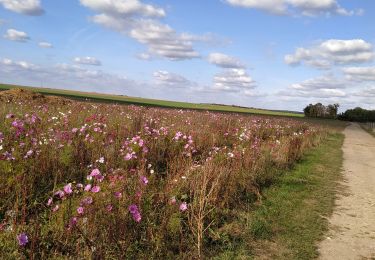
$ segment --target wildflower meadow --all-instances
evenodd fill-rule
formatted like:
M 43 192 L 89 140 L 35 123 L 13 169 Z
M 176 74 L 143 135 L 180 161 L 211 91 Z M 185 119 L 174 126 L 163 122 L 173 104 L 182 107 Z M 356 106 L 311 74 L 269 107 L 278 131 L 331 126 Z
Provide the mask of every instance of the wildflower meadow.
M 154 259 L 199 258 L 211 256 L 232 238 L 230 234 L 224 235 L 223 227 L 238 217 L 240 209 L 251 209 L 250 205 L 261 202 L 263 188 L 272 184 L 273 180 L 299 160 L 305 151 L 318 144 L 325 137 L 325 131 L 300 120 L 285 118 L 142 107 L 78 102 L 68 102 L 59 104 L 35 102 L 31 100 L 7 102 L 0 102 L 0 251 L 5 259 L 67 259 L 134 259 L 141 258 Z

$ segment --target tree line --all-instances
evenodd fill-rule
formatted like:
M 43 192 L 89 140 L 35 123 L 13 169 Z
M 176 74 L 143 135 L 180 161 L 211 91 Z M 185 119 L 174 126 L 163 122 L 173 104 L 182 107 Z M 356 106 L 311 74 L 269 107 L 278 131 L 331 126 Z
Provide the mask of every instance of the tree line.
M 375 110 L 368 110 L 358 107 L 353 109 L 349 109 L 342 113 L 338 114 L 339 104 L 330 104 L 326 106 L 320 103 L 314 105 L 310 104 L 304 108 L 304 113 L 306 117 L 323 118 L 337 119 L 345 121 L 362 122 L 375 122 Z
M 349 109 L 339 115 L 338 118 L 340 120 L 348 121 L 361 122 L 375 122 L 375 110 L 369 110 L 363 109 L 359 107 L 357 107 L 353 109 Z

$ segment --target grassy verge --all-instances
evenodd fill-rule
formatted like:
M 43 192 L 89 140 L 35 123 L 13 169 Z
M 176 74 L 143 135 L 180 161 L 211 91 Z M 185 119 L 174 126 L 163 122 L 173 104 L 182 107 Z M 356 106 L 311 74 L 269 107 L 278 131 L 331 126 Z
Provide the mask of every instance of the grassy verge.
M 317 243 L 322 237 L 327 228 L 328 224 L 326 217 L 332 213 L 334 205 L 335 194 L 337 191 L 337 182 L 342 177 L 341 173 L 341 169 L 343 157 L 341 148 L 344 138 L 342 134 L 331 134 L 328 138 L 326 142 L 305 156 L 303 160 L 290 172 L 282 176 L 277 183 L 265 192 L 265 199 L 263 204 L 256 211 L 252 218 L 250 229 L 254 238 L 258 238 L 257 249 L 257 255 L 262 255 L 266 254 L 273 258 L 292 259 L 311 259 L 317 257 Z M 265 239 L 270 243 L 261 243 Z
M 240 221 L 234 225 L 246 227 L 246 231 L 242 231 L 241 240 L 220 254 L 216 259 L 312 259 L 318 257 L 317 243 L 328 229 L 327 217 L 331 215 L 333 210 L 335 195 L 338 189 L 338 182 L 341 178 L 341 169 L 343 157 L 341 148 L 344 138 L 343 134 L 333 133 L 318 147 L 312 150 L 290 171 L 282 175 L 274 184 L 264 191 L 264 198 L 260 205 L 245 212 L 238 214 Z
M 375 130 L 367 125 L 362 123 L 361 125 L 360 123 L 361 128 L 363 129 L 371 135 L 375 137 Z

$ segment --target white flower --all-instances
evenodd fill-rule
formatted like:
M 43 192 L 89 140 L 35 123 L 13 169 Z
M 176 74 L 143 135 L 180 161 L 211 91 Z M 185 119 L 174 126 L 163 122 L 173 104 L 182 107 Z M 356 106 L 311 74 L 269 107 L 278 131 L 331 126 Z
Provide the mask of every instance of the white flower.
M 104 162 L 104 157 L 101 157 L 98 161 L 98 162 L 103 164 Z

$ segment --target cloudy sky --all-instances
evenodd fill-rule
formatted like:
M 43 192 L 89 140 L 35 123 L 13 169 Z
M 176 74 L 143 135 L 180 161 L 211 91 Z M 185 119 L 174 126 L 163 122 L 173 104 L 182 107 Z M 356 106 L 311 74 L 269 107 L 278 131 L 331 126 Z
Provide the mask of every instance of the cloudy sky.
M 371 0 L 193 0 L 185 1 L 151 0 L 0 0 L 0 82 L 86 91 L 93 91 L 143 97 L 194 102 L 221 103 L 275 109 L 302 110 L 306 104 L 314 102 L 330 103 L 338 101 L 343 109 L 358 106 L 375 109 L 375 2 Z

